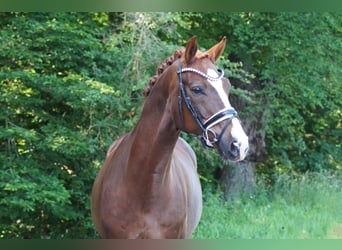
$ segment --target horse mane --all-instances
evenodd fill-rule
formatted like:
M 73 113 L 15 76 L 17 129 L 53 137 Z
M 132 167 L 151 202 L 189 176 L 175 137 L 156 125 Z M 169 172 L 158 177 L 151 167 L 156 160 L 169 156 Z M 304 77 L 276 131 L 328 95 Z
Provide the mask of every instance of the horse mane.
M 173 62 L 180 58 L 183 54 L 184 51 L 182 50 L 175 50 L 172 56 L 168 57 L 165 61 L 165 62 L 161 64 L 157 67 L 157 71 L 155 76 L 151 77 L 149 83 L 143 92 L 143 96 L 146 97 L 150 94 L 151 90 L 159 78 L 160 76 L 165 70 L 167 68 L 171 65 L 173 64 Z

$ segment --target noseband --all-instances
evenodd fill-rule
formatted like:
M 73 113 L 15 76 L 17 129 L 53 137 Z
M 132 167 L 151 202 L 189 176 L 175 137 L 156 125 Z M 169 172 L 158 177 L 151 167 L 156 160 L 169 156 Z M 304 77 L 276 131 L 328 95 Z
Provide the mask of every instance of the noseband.
M 182 79 L 182 73 L 187 72 L 191 72 L 197 74 L 201 76 L 207 80 L 213 81 L 217 81 L 221 79 L 224 75 L 224 71 L 222 69 L 218 69 L 219 75 L 218 77 L 212 77 L 205 73 L 193 68 L 182 68 L 180 60 L 177 75 L 178 73 L 179 87 L 180 93 L 178 99 L 178 103 L 182 126 L 184 127 L 184 118 L 182 102 L 183 101 L 197 124 L 202 131 L 201 140 L 204 145 L 208 147 L 213 147 L 213 144 L 220 141 L 225 131 L 234 118 L 238 117 L 236 110 L 232 108 L 225 108 L 219 111 L 213 115 L 209 118 L 203 123 L 200 119 L 195 109 L 192 104 L 190 99 L 187 95 Z M 225 120 L 227 120 L 221 132 L 218 137 L 216 134 L 211 128 Z M 211 134 L 212 139 L 208 138 Z

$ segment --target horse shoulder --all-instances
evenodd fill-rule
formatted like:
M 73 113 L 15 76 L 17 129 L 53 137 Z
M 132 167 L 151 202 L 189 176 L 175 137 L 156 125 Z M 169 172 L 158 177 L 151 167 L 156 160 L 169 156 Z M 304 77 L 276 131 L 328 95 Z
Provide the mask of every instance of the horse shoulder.
M 197 159 L 195 153 L 191 147 L 183 138 L 179 137 L 177 142 L 176 145 L 174 153 L 175 152 L 179 151 L 178 152 L 183 154 L 191 159 L 192 164 L 191 165 L 197 172 Z
M 196 156 L 193 150 L 187 142 L 181 138 L 179 138 L 175 147 L 173 155 L 173 163 L 174 171 L 178 171 L 177 175 L 181 180 L 185 189 L 183 194 L 186 198 L 187 204 L 187 230 L 186 237 L 190 237 L 192 233 L 196 227 L 200 219 L 202 211 L 202 192 L 200 182 L 197 171 L 197 161 Z
M 96 177 L 94 182 L 92 191 L 91 210 L 92 215 L 94 224 L 99 233 L 102 234 L 103 232 L 102 224 L 101 219 L 100 213 L 101 201 L 101 194 L 103 190 L 104 179 L 106 175 L 107 171 L 107 168 L 111 166 L 108 164 L 115 153 L 115 152 L 122 141 L 125 138 L 126 134 L 118 139 L 113 142 L 107 151 L 106 155 L 105 162 L 98 173 Z

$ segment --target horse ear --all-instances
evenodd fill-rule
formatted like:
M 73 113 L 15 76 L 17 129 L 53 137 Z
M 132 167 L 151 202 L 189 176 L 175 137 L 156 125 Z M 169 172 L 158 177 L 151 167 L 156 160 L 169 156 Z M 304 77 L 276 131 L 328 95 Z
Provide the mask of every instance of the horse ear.
M 185 52 L 185 60 L 186 64 L 190 64 L 195 56 L 197 52 L 198 48 L 197 40 L 197 36 L 192 36 L 194 37 L 190 38 L 186 45 Z
M 209 57 L 214 64 L 219 58 L 224 50 L 226 43 L 226 37 L 224 36 L 220 42 L 215 45 L 210 49 L 206 52 L 209 56 Z

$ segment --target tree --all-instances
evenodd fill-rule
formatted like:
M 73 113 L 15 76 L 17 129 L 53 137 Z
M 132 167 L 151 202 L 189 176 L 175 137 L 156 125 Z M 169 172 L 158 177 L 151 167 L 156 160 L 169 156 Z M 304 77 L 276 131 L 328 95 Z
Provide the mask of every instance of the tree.
M 122 132 L 122 122 L 128 115 L 128 111 L 122 106 L 120 89 L 115 86 L 107 84 L 117 79 L 112 74 L 112 69 L 123 67 L 116 59 L 117 50 L 105 45 L 102 38 L 108 34 L 107 17 L 100 14 L 90 14 L 6 13 L 1 18 L 0 86 L 1 96 L 0 127 L 0 160 L 1 164 L 0 203 L 2 207 L 0 214 L 1 228 L 1 237 L 42 238 L 85 237 L 94 234 L 89 214 L 89 195 L 100 161 L 112 139 Z

